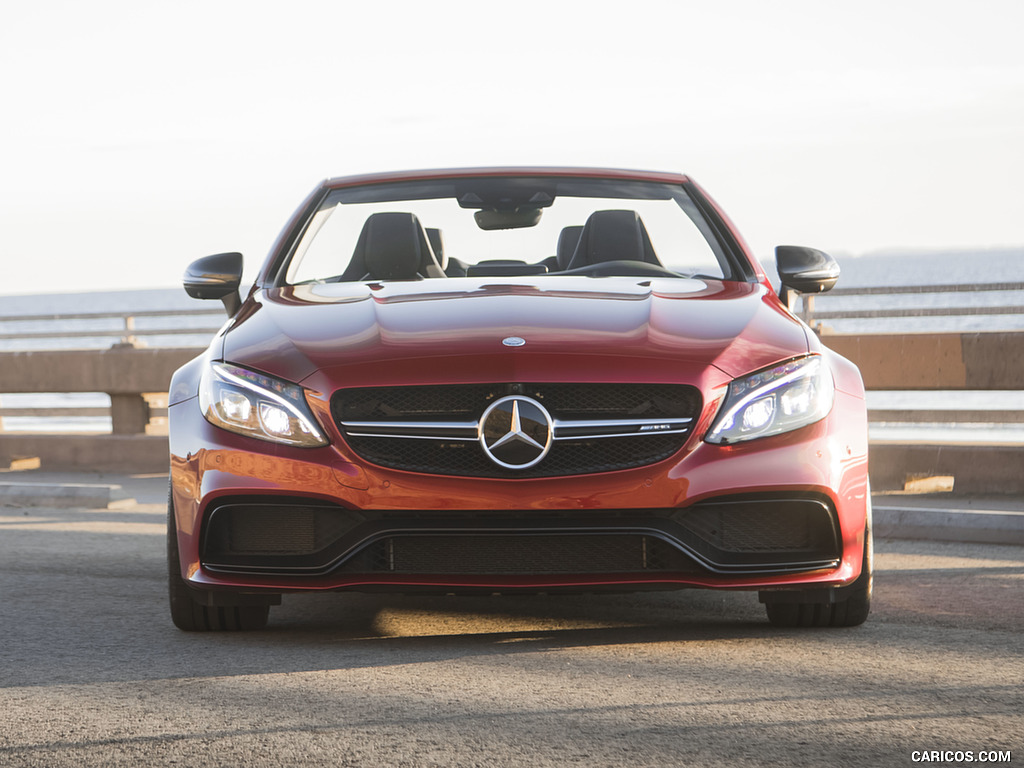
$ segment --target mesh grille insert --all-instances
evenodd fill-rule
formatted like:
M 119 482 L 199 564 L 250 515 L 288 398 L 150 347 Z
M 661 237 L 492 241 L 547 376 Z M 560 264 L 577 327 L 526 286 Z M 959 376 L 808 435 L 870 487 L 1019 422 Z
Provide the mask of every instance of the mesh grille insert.
M 495 535 L 476 534 L 468 535 L 394 536 L 371 544 L 344 565 L 341 570 L 356 573 L 390 572 L 395 573 L 442 573 L 452 575 L 517 575 L 674 572 L 694 570 L 693 562 L 678 550 L 655 537 L 625 534 Z
M 201 556 L 204 564 L 232 565 L 242 567 L 249 565 L 288 565 L 326 563 L 331 559 L 330 548 L 359 525 L 365 519 L 360 513 L 336 507 L 251 501 L 222 504 L 211 511 L 205 524 L 201 547 Z
M 826 559 L 838 556 L 840 549 L 834 517 L 827 503 L 812 499 L 759 499 L 704 503 L 676 512 L 671 518 L 692 535 L 695 547 L 706 554 L 715 553 L 717 561 L 723 557 L 776 556 L 791 560 L 803 555 Z

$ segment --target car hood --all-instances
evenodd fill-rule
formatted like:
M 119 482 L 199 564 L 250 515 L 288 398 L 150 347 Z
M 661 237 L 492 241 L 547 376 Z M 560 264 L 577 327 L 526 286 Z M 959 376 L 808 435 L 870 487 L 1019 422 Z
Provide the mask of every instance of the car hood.
M 317 284 L 256 291 L 229 326 L 224 339 L 224 359 L 299 383 L 316 375 L 310 386 L 346 386 L 483 381 L 676 381 L 683 371 L 715 367 L 731 378 L 808 351 L 805 327 L 783 310 L 762 284 L 692 279 L 655 279 L 548 276 L 515 279 L 450 278 L 415 282 Z M 510 336 L 526 341 L 520 347 L 502 344 Z

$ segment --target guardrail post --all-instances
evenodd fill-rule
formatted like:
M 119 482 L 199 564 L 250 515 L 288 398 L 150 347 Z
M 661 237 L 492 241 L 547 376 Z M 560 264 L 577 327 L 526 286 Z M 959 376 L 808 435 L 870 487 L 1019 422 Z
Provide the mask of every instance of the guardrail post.
M 803 321 L 809 326 L 813 327 L 814 318 L 815 296 L 814 294 L 804 294 L 801 296 L 802 302 L 802 311 L 801 313 Z
M 123 317 L 124 327 L 124 335 L 117 346 L 126 346 L 135 347 L 139 346 L 137 338 L 134 334 L 135 328 L 135 316 L 127 315 Z
M 144 434 L 150 418 L 150 409 L 148 404 L 141 394 L 132 393 L 128 394 L 122 393 L 118 394 L 110 394 L 111 405 L 110 410 L 113 434 Z
M 780 286 L 780 299 L 786 306 L 789 311 L 796 314 L 797 310 L 796 309 L 799 298 L 799 294 L 795 291 L 784 286 Z

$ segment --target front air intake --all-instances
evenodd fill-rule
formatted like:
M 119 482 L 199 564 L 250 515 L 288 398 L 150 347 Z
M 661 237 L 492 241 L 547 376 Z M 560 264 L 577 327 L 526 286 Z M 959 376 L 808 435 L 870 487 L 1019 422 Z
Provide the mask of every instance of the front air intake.
M 298 567 L 302 570 L 321 568 L 337 556 L 336 548 L 340 539 L 357 528 L 364 518 L 357 512 L 337 507 L 260 500 L 226 503 L 216 507 L 208 515 L 201 546 L 201 558 L 204 565 L 213 569 L 246 570 L 279 570 Z

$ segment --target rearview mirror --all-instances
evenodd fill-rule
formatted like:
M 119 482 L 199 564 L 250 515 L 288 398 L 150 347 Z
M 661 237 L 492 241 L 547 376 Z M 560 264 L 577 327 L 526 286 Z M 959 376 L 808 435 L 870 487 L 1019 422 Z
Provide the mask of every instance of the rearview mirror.
M 486 231 L 532 227 L 537 225 L 541 221 L 542 213 L 541 208 L 523 207 L 507 210 L 485 209 L 479 210 L 474 213 L 475 220 L 479 228 Z
M 221 299 L 229 318 L 241 308 L 241 299 L 239 291 L 243 268 L 243 257 L 241 253 L 232 252 L 212 255 L 194 261 L 187 268 L 184 277 L 184 287 L 187 294 L 195 299 Z
M 819 293 L 827 291 L 834 287 L 840 274 L 840 267 L 833 257 L 826 253 L 815 249 L 797 246 L 777 246 L 776 251 L 776 263 L 779 279 L 783 286 L 801 293 Z

